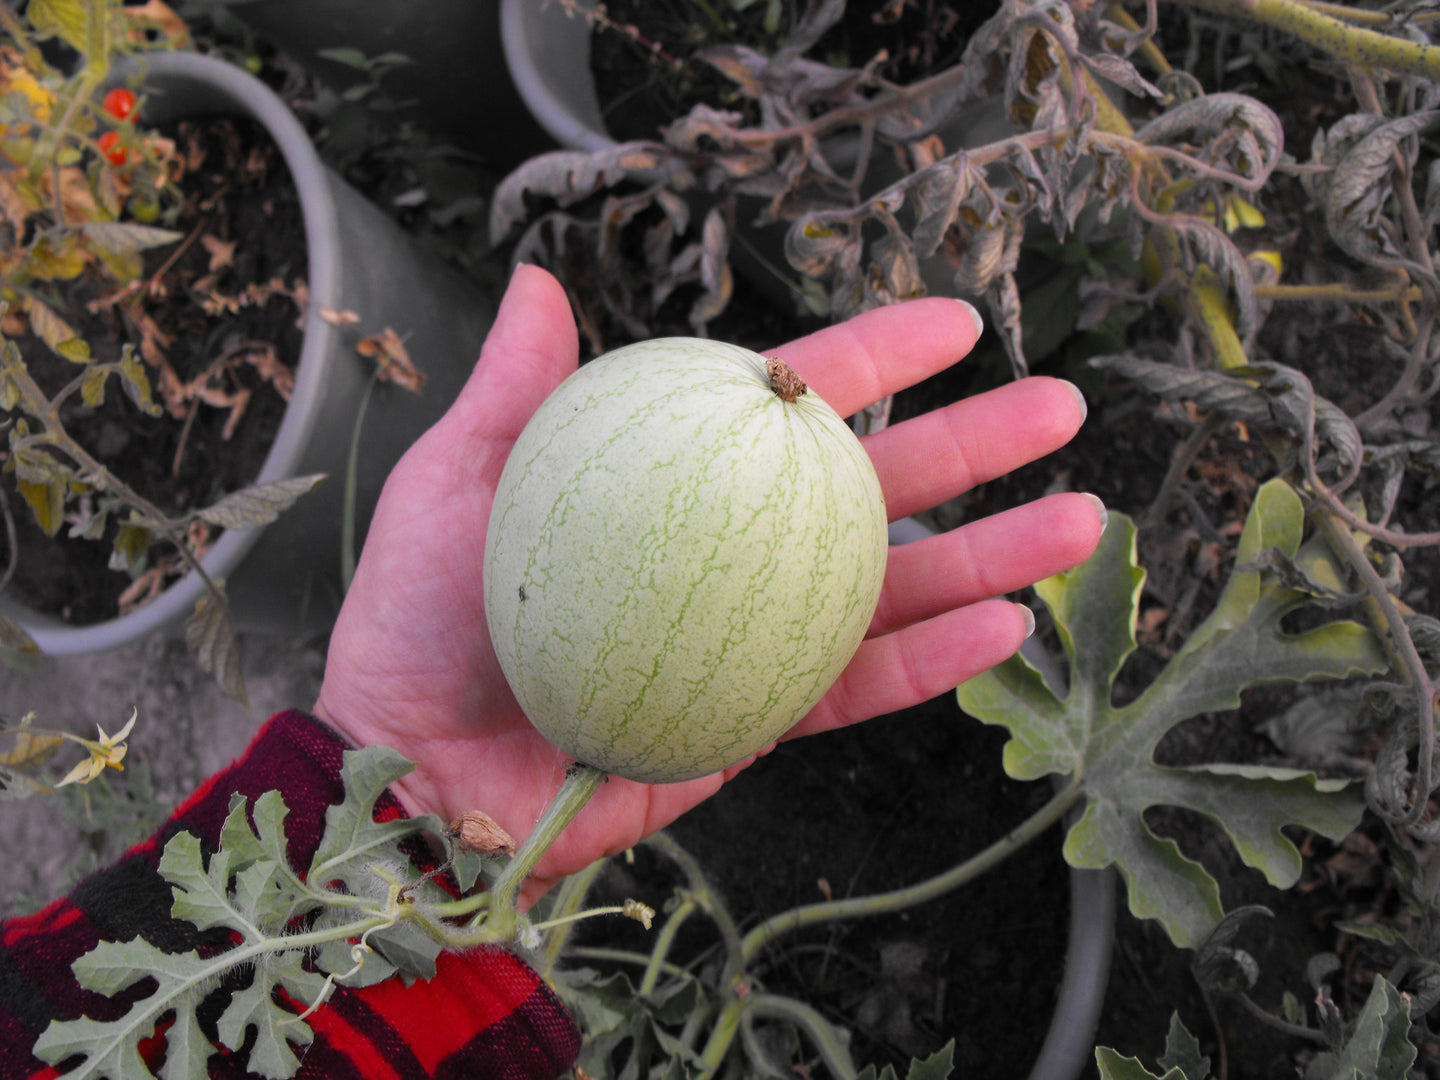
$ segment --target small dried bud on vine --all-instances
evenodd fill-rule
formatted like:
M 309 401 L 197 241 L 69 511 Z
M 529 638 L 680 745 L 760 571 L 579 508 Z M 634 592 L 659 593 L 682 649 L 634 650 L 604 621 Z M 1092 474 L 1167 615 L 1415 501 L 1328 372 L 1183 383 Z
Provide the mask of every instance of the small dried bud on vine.
M 486 855 L 513 856 L 516 845 L 514 839 L 488 815 L 478 810 L 469 810 L 449 824 L 447 835 L 457 842 L 460 849 Z
M 774 357 L 768 357 L 766 363 L 766 369 L 772 390 L 785 402 L 792 403 L 800 396 L 806 393 L 808 388 L 801 378 L 784 361 Z

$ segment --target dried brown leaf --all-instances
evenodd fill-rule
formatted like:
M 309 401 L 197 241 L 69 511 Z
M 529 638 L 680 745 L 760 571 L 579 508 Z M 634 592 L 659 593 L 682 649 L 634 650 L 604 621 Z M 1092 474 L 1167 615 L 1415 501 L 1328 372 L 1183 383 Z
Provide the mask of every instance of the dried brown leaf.
M 1151 145 L 1173 145 L 1213 165 L 1229 164 L 1230 182 L 1250 191 L 1262 187 L 1280 160 L 1284 146 L 1284 131 L 1280 119 L 1271 109 L 1249 96 L 1235 93 L 1216 93 L 1182 102 L 1139 128 L 1134 135 L 1136 141 Z M 1194 143 L 1209 147 L 1214 153 L 1194 152 Z
M 1440 114 L 1440 110 L 1430 110 L 1403 116 L 1376 126 L 1349 148 L 1331 176 L 1326 194 L 1325 209 L 1327 227 L 1336 243 L 1351 255 L 1363 260 L 1375 257 L 1388 247 L 1377 225 L 1391 194 L 1388 178 L 1395 165 L 1395 153 L 1401 142 L 1430 126 Z
M 333 326 L 342 326 L 357 323 L 360 315 L 350 310 L 337 310 L 321 306 L 317 308 L 318 313 L 323 320 Z
M 161 564 L 148 569 L 135 578 L 118 597 L 118 609 L 121 614 L 132 612 L 147 602 L 159 596 L 164 590 L 170 569 L 169 565 Z
M 233 265 L 235 249 L 236 245 L 234 241 L 225 241 L 213 235 L 206 235 L 201 237 L 201 242 L 209 254 L 208 270 L 214 272 Z
M 916 220 L 912 233 L 912 239 L 916 255 L 923 259 L 933 256 L 939 248 L 947 232 L 955 222 L 960 207 L 969 193 L 974 174 L 966 154 L 962 151 L 917 173 L 907 193 L 913 203 Z
M 23 232 L 30 216 L 39 208 L 26 199 L 12 181 L 12 170 L 0 170 L 0 215 L 12 224 L 18 233 Z
M 268 343 L 259 343 L 243 351 L 245 360 L 255 367 L 261 378 L 270 384 L 285 402 L 289 402 L 293 391 L 295 375 L 292 368 L 282 363 L 274 346 Z
M 785 256 L 790 265 L 805 276 L 819 279 L 829 275 L 848 248 L 859 246 L 859 241 L 848 226 L 838 223 L 823 223 L 811 217 L 797 220 L 787 232 L 785 243 Z
M 741 93 L 750 98 L 759 98 L 767 91 L 761 76 L 768 64 L 768 58 L 758 51 L 743 45 L 721 45 L 700 50 L 695 55 L 695 59 L 707 63 L 733 82 Z
M 400 386 L 414 393 L 419 393 L 425 381 L 425 375 L 418 371 L 411 360 L 402 340 L 391 327 L 387 326 L 378 334 L 361 339 L 356 348 L 360 354 L 376 360 L 378 365 L 377 378 Z
M 527 195 L 556 200 L 560 206 L 567 206 L 626 179 L 632 172 L 653 169 L 660 164 L 660 146 L 642 142 L 622 144 L 595 152 L 561 150 L 539 155 L 528 160 L 502 180 L 492 198 L 489 228 L 492 243 L 500 244 L 516 225 L 530 216 L 525 201 Z
M 0 765 L 7 770 L 33 771 L 38 769 L 52 758 L 56 750 L 63 746 L 65 740 L 62 736 L 46 732 L 37 734 L 27 731 L 23 725 L 14 731 L 15 738 L 13 747 L 8 751 L 0 754 Z

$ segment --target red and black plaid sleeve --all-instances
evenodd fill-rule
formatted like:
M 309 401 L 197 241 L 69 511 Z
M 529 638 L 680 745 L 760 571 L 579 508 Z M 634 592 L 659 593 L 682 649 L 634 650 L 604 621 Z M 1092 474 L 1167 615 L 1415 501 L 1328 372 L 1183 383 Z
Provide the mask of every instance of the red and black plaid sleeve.
M 213 851 L 234 791 L 253 800 L 271 788 L 282 792 L 289 810 L 285 825 L 292 865 L 307 867 L 323 832 L 325 810 L 343 797 L 340 769 L 344 744 L 337 734 L 307 715 L 290 710 L 271 718 L 237 762 L 210 779 L 151 837 L 112 866 L 86 879 L 69 895 L 33 915 L 0 922 L 0 1080 L 35 1080 L 62 1075 L 69 1062 L 55 1068 L 36 1060 L 29 1049 L 52 1019 L 117 1019 L 145 992 L 144 982 L 111 998 L 79 988 L 69 967 L 101 940 L 129 940 L 138 934 L 165 951 L 222 950 L 227 942 L 170 916 L 172 894 L 157 868 L 165 844 L 180 830 L 194 833 Z M 299 1076 L 308 1080 L 400 1080 L 459 1077 L 475 1080 L 550 1080 L 570 1068 L 579 1050 L 579 1035 L 568 1013 L 536 973 L 508 951 L 493 948 L 440 954 L 435 977 L 406 985 L 396 978 L 362 989 L 338 988 L 328 1002 L 306 1019 L 316 1036 L 304 1056 Z M 215 1080 L 241 1080 L 244 1055 L 212 1056 L 208 1075 Z M 153 1070 L 164 1061 L 164 1019 L 142 1051 Z M 387 791 L 376 804 L 376 818 L 391 819 L 404 815 L 398 801 Z

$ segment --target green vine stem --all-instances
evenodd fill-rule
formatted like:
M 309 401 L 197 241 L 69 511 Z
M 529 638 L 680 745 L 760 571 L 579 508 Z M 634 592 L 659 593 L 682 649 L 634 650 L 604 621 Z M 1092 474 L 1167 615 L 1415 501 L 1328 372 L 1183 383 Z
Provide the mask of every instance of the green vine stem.
M 670 949 L 680 929 L 688 918 L 700 908 L 693 895 L 686 895 L 668 916 L 656 939 L 637 992 L 642 997 L 652 994 L 666 966 Z
M 808 1037 L 820 1054 L 829 1072 L 839 1080 L 855 1080 L 857 1073 L 853 1060 L 834 1027 L 814 1008 L 798 1000 L 786 996 L 753 992 L 743 997 L 736 997 L 721 1011 L 701 1056 L 702 1068 L 697 1080 L 710 1080 L 722 1066 L 736 1035 L 748 1020 L 766 1017 L 785 1020 L 795 1025 Z
M 735 997 L 730 1000 L 717 1016 L 713 1027 L 701 1057 L 703 1067 L 697 1080 L 709 1080 L 721 1066 L 739 1029 L 741 1013 L 745 1005 L 744 998 Z
M 668 834 L 661 831 L 648 838 L 646 843 L 664 853 L 680 868 L 688 883 L 688 895 L 714 922 L 721 935 L 727 956 L 722 985 L 726 985 L 743 970 L 745 959 L 740 933 L 728 909 L 717 897 L 696 860 Z
M 1284 32 L 1338 59 L 1363 68 L 1382 68 L 1392 72 L 1440 80 L 1440 48 L 1410 41 L 1347 23 L 1326 13 L 1320 5 L 1312 5 L 1295 0 L 1171 0 L 1189 7 L 1232 18 L 1259 23 Z
M 857 1075 L 856 1067 L 845 1043 L 835 1027 L 818 1010 L 799 1000 L 786 996 L 760 993 L 750 995 L 745 1002 L 745 1008 L 741 1018 L 743 1026 L 757 1018 L 774 1018 L 789 1021 L 805 1033 L 820 1054 L 829 1072 L 839 1080 L 849 1080 Z
M 632 951 L 598 946 L 578 945 L 567 951 L 566 956 L 574 959 L 626 964 L 644 969 L 651 961 L 653 953 L 649 955 Z M 692 982 L 699 982 L 698 977 L 673 962 L 667 960 L 660 965 L 661 971 L 666 976 Z
M 880 915 L 902 910 L 948 893 L 988 871 L 1058 822 L 1083 793 L 1083 786 L 1077 778 L 1073 780 L 1027 820 L 974 856 L 942 873 L 917 884 L 880 894 L 816 903 L 791 909 L 772 917 L 751 930 L 742 941 L 742 959 L 747 964 L 781 935 L 815 924 L 847 918 Z
M 487 894 L 488 910 L 483 916 L 482 941 L 506 941 L 514 935 L 519 920 L 516 903 L 521 886 L 540 859 L 569 824 L 609 777 L 605 771 L 577 762 L 568 769 L 562 785 L 527 837 Z
M 549 917 L 553 920 L 558 920 L 578 912 L 595 879 L 603 868 L 607 860 L 603 858 L 597 860 L 582 870 L 567 876 L 557 888 L 549 910 Z M 556 922 L 545 937 L 543 946 L 534 957 L 536 970 L 547 980 L 564 949 L 574 925 L 574 921 Z

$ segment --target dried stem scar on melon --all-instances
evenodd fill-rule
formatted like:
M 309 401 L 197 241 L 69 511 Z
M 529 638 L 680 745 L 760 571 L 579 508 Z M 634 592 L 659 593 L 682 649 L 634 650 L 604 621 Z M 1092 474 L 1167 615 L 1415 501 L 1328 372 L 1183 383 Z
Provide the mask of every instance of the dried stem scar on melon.
M 739 347 L 698 339 L 671 337 L 620 348 L 580 368 L 545 401 L 518 438 L 502 474 L 487 535 L 484 572 L 486 614 L 494 646 L 509 684 L 530 720 L 555 746 L 589 765 L 635 780 L 662 784 L 702 776 L 744 759 L 780 736 L 814 706 L 847 664 L 863 637 L 878 601 L 887 555 L 886 512 L 877 477 L 864 450 L 843 420 L 784 365 Z

